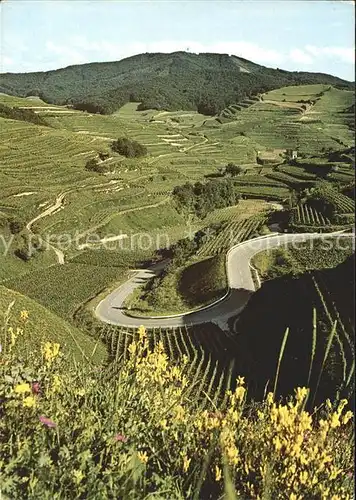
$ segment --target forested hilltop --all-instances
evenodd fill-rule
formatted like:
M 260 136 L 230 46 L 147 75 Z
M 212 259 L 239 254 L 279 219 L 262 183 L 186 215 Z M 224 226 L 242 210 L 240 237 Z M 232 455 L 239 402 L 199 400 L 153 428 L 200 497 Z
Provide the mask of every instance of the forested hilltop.
M 170 54 L 156 53 L 145 53 L 114 62 L 94 63 L 70 66 L 66 68 L 52 71 L 27 73 L 5 73 L 0 76 L 0 92 L 22 97 L 37 96 L 49 103 L 64 105 L 71 105 L 78 109 L 105 114 L 110 114 L 129 101 L 140 102 L 140 109 L 196 110 L 204 114 L 215 115 L 227 106 L 244 98 L 284 86 L 306 84 L 328 84 L 342 88 L 353 90 L 353 83 L 323 73 L 293 72 L 268 68 L 238 57 L 225 54 L 174 52 Z

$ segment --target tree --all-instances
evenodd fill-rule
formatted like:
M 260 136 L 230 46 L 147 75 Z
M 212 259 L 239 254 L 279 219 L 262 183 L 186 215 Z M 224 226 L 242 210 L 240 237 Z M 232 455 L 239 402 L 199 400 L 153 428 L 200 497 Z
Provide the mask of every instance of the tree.
M 90 171 L 94 171 L 100 173 L 102 173 L 106 172 L 107 168 L 107 165 L 104 163 L 99 163 L 97 159 L 95 158 L 91 158 L 93 159 L 88 160 L 85 166 L 86 169 Z
M 234 177 L 235 176 L 239 175 L 242 171 L 242 168 L 239 166 L 232 163 L 230 163 L 226 166 L 225 171 L 225 173 Z
M 99 152 L 99 156 L 100 160 L 104 161 L 105 160 L 109 158 L 109 153 Z
M 98 163 L 97 159 L 93 158 L 86 162 L 85 168 L 88 170 L 92 171 L 96 171 L 97 167 L 98 167 Z
M 121 137 L 114 141 L 111 146 L 112 150 L 122 155 L 130 158 L 135 157 L 145 156 L 147 153 L 147 148 L 143 145 L 136 141 L 129 139 L 125 137 Z
M 17 234 L 21 232 L 24 228 L 25 227 L 25 223 L 24 222 L 17 219 L 13 219 L 9 221 L 9 227 L 12 234 Z

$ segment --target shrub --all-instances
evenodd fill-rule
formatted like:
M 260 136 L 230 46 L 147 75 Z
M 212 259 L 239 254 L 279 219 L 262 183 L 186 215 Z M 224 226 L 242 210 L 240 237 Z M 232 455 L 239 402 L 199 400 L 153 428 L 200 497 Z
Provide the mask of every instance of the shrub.
M 12 234 L 17 234 L 21 232 L 24 229 L 25 225 L 24 221 L 17 219 L 11 219 L 9 222 L 9 228 Z
M 32 255 L 28 248 L 22 247 L 23 248 L 19 248 L 14 251 L 15 256 L 26 262 L 30 260 L 32 256 Z
M 125 137 L 121 137 L 114 141 L 111 146 L 113 150 L 121 155 L 128 157 L 139 157 L 147 155 L 147 148 L 143 145 L 137 142 L 138 141 L 131 140 Z
M 234 177 L 241 173 L 243 169 L 239 166 L 232 163 L 230 163 L 226 165 L 225 169 L 225 173 Z
M 106 172 L 108 167 L 105 164 L 99 163 L 97 159 L 93 158 L 89 160 L 88 160 L 85 166 L 86 169 L 90 171 L 94 171 L 99 173 L 103 173 Z

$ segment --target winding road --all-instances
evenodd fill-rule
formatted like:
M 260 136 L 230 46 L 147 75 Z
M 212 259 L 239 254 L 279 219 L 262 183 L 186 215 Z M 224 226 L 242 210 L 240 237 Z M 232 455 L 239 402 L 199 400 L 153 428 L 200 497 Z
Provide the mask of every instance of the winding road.
M 96 317 L 102 321 L 111 324 L 128 327 L 137 327 L 143 325 L 149 328 L 157 327 L 168 328 L 213 322 L 223 327 L 227 325 L 228 319 L 237 315 L 244 309 L 255 289 L 250 267 L 250 260 L 258 252 L 284 245 L 300 244 L 309 240 L 333 236 L 337 236 L 341 238 L 353 236 L 353 233 L 321 233 L 283 234 L 275 233 L 274 234 L 260 237 L 235 245 L 226 254 L 226 265 L 229 291 L 223 297 L 211 305 L 195 311 L 173 316 L 137 317 L 126 314 L 123 305 L 126 298 L 138 287 L 146 281 L 159 273 L 164 265 L 160 264 L 147 269 L 137 271 L 135 275 L 101 301 L 95 311 Z

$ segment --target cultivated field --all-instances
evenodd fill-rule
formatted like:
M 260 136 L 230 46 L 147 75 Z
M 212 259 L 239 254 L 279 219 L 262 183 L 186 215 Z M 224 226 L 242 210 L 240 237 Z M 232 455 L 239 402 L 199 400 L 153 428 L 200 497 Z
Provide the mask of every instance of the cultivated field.
M 297 149 L 300 154 L 321 155 L 330 148 L 338 152 L 353 144 L 349 127 L 350 113 L 346 112 L 352 104 L 352 93 L 321 85 L 282 88 L 232 104 L 216 118 L 185 111 L 163 112 L 152 110 L 137 112 L 137 103 L 128 103 L 112 115 L 105 116 L 78 111 L 62 106 L 49 105 L 37 98 L 20 98 L 0 94 L 0 103 L 33 111 L 45 120 L 48 126 L 41 126 L 23 121 L 0 118 L 1 160 L 0 179 L 1 183 L 0 220 L 16 219 L 26 228 L 16 236 L 17 246 L 30 235 L 54 235 L 53 244 L 25 262 L 10 251 L 2 257 L 0 279 L 5 283 L 34 298 L 66 318 L 72 318 L 77 309 L 108 286 L 125 279 L 128 270 L 151 256 L 156 249 L 174 242 L 212 224 L 221 223 L 221 231 L 198 250 L 201 258 L 225 252 L 231 239 L 241 242 L 257 232 L 267 219 L 258 212 L 269 210 L 268 201 L 290 205 L 292 191 L 305 189 L 319 180 L 319 174 L 311 171 L 308 165 L 283 163 L 285 149 Z M 171 193 L 175 186 L 216 175 L 219 169 L 230 162 L 242 166 L 242 171 L 233 181 L 242 198 L 238 206 L 215 210 L 202 221 L 181 215 L 176 211 Z M 139 142 L 147 147 L 148 155 L 137 159 L 127 158 L 110 150 L 112 141 L 123 135 Z M 303 226 L 314 223 L 322 226 L 328 224 L 328 217 L 314 208 L 302 204 L 294 209 L 294 222 Z M 353 172 L 353 165 L 343 162 L 329 174 L 330 180 L 337 183 L 350 182 Z M 107 154 L 105 175 L 89 171 L 84 167 L 89 159 L 98 158 L 99 153 Z M 144 252 L 139 252 L 137 236 L 146 231 L 155 243 Z M 64 234 L 76 239 L 76 244 L 56 252 L 57 236 Z M 339 212 L 351 211 L 352 199 L 339 194 Z M 261 164 L 259 158 L 275 158 L 277 164 Z M 101 240 L 94 243 L 87 238 L 94 234 Z M 4 227 L 6 238 L 12 237 L 9 229 Z M 121 265 L 111 267 L 117 257 Z

